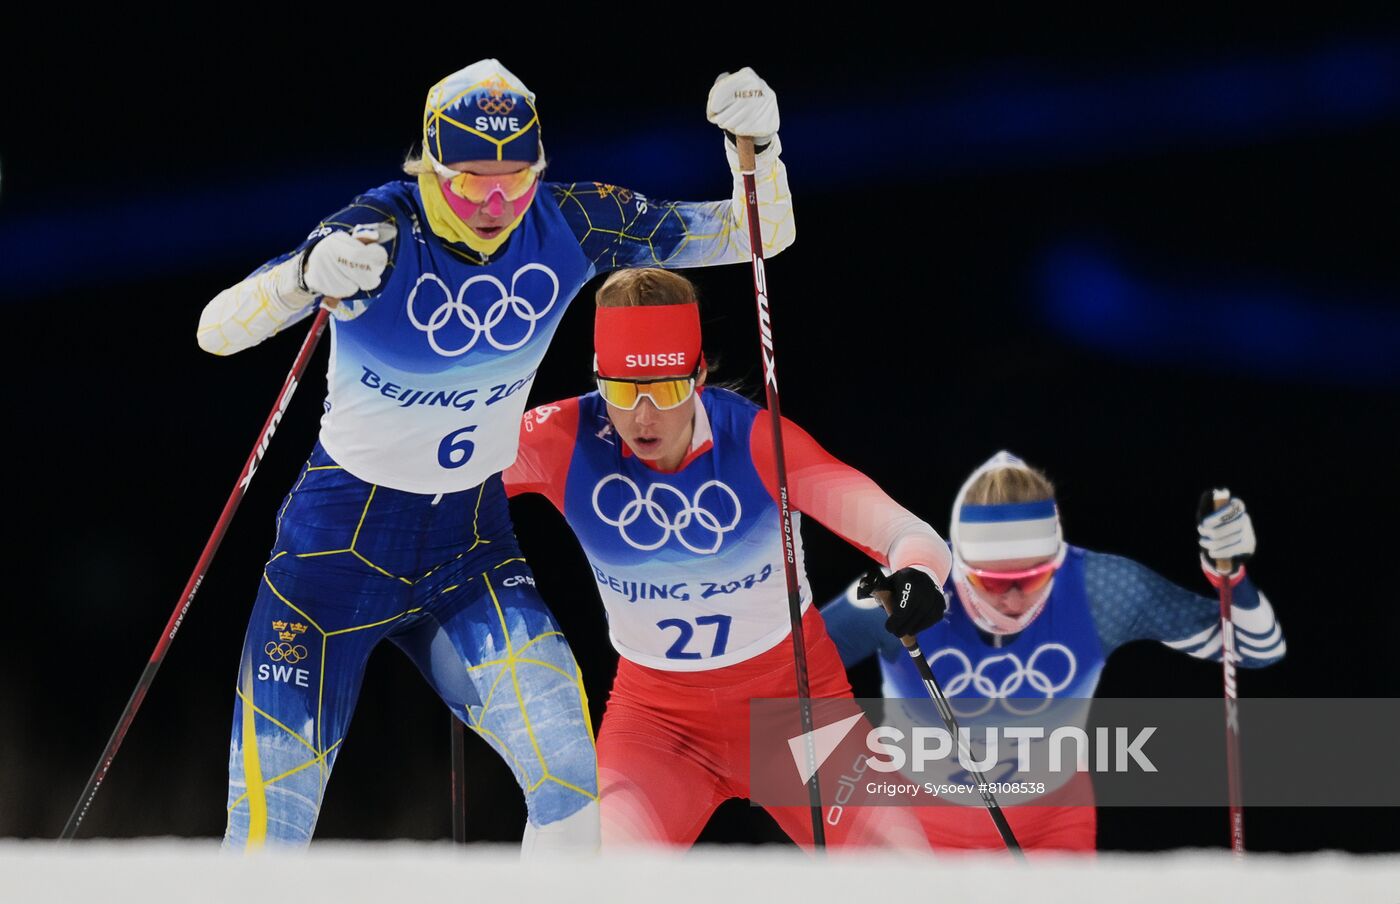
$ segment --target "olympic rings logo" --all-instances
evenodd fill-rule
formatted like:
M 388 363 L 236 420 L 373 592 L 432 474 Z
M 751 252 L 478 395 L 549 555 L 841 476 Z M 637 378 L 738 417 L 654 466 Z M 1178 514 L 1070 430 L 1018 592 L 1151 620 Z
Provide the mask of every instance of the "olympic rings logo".
M 295 664 L 308 657 L 308 652 L 305 646 L 299 644 L 295 645 L 284 642 L 277 642 L 269 641 L 265 646 L 264 650 L 269 659 L 274 662 L 284 661 L 290 664 Z
M 496 79 L 487 83 L 487 95 L 478 97 L 477 104 L 479 109 L 488 114 L 506 115 L 513 111 L 516 105 L 515 99 L 505 93 L 507 89 L 503 80 Z
M 509 351 L 521 348 L 533 338 L 537 322 L 551 311 L 559 296 L 559 279 L 551 269 L 539 263 L 529 263 L 519 268 L 513 276 L 509 291 L 499 279 L 489 274 L 479 274 L 465 281 L 454 296 L 443 280 L 434 273 L 426 273 L 420 276 L 408 296 L 407 313 L 409 320 L 416 329 L 427 334 L 429 344 L 436 353 L 445 357 L 457 357 L 467 352 L 484 336 L 489 344 L 498 350 Z M 543 272 L 552 285 L 551 296 L 547 304 L 538 312 L 529 300 L 517 294 L 517 286 L 522 276 L 531 271 Z M 478 283 L 487 283 L 500 295 L 488 308 L 484 318 L 464 300 L 470 287 Z M 443 300 L 424 321 L 420 320 L 414 308 L 420 289 L 430 281 L 442 292 Z M 461 325 L 471 332 L 470 338 L 460 347 L 448 349 L 439 344 L 437 332 L 449 324 L 454 315 Z M 502 324 L 509 313 L 527 325 L 523 336 L 512 342 L 498 341 L 492 330 Z
M 514 109 L 516 104 L 513 98 L 507 97 L 483 97 L 478 99 L 477 105 L 484 113 L 496 115 L 505 115 L 511 113 Z
M 687 550 L 702 555 L 715 553 L 721 547 L 724 535 L 737 527 L 742 513 L 739 498 L 730 487 L 718 480 L 707 481 L 698 488 L 691 498 L 680 490 L 665 483 L 652 483 L 643 494 L 637 484 L 624 475 L 616 473 L 605 477 L 595 486 L 592 497 L 594 511 L 603 522 L 618 528 L 621 538 L 636 550 L 649 551 L 662 547 L 674 536 Z M 599 501 L 604 488 L 615 480 L 631 490 L 632 499 L 624 503 L 615 517 L 605 514 Z M 727 497 L 733 508 L 733 515 L 727 524 L 721 523 L 720 516 L 702 506 L 702 499 L 712 488 Z M 639 520 L 643 514 L 661 531 L 659 538 L 652 542 L 639 542 L 629 534 L 628 528 Z M 713 536 L 713 541 L 706 546 L 697 545 L 685 533 L 693 525 Z M 678 501 L 679 510 L 673 518 L 656 498 L 657 494 L 668 495 Z
M 974 713 L 959 713 L 965 715 L 977 715 L 987 712 L 996 700 L 1000 700 L 1004 709 L 1018 715 L 1030 715 L 1045 710 L 1057 694 L 1069 687 L 1077 674 L 1077 660 L 1072 650 L 1061 643 L 1047 643 L 1038 647 L 1024 664 L 1016 654 L 1009 652 L 985 658 L 974 668 L 968 656 L 956 648 L 943 649 L 928 659 L 930 668 L 943 657 L 951 657 L 961 665 L 961 670 L 947 681 L 944 691 L 948 697 L 956 696 L 971 687 L 977 697 L 987 698 L 987 705 Z M 1038 694 L 1039 705 L 1029 710 L 1020 709 L 1008 699 L 1019 691 L 1025 684 Z M 1059 653 L 1062 663 L 1063 678 L 1057 681 L 1039 667 L 1043 656 Z M 987 674 L 988 669 L 1000 663 L 1007 663 L 1010 670 L 997 681 Z

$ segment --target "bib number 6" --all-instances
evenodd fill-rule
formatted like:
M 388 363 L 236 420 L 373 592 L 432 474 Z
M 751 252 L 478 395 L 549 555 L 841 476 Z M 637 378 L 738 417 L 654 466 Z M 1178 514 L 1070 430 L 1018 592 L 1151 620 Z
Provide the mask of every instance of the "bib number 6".
M 467 436 L 476 430 L 478 425 L 471 425 L 453 432 L 444 437 L 438 448 L 438 460 L 440 465 L 446 469 L 458 468 L 466 464 L 472 456 L 475 446 L 474 441 Z

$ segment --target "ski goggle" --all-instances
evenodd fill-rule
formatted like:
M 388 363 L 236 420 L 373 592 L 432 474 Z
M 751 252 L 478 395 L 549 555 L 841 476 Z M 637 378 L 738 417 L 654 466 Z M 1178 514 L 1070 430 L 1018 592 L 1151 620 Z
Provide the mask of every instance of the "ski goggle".
M 524 196 L 535 182 L 536 176 L 535 170 L 528 168 L 515 173 L 487 176 L 469 173 L 461 173 L 453 177 L 448 184 L 450 190 L 459 197 L 476 204 L 484 204 L 494 193 L 499 192 L 506 201 L 515 201 Z
M 968 581 L 973 587 L 991 594 L 1003 594 L 1017 588 L 1025 595 L 1041 590 L 1049 583 L 1064 561 L 1063 548 L 1061 554 L 1043 563 L 1024 569 L 1009 571 L 976 568 L 963 564 L 963 570 Z
M 671 410 L 684 403 L 695 392 L 698 374 L 689 377 L 648 380 L 632 380 L 607 378 L 594 374 L 600 396 L 608 403 L 624 410 L 634 410 L 643 396 L 649 398 L 658 410 Z
M 458 197 L 478 205 L 485 203 L 497 191 L 508 201 L 514 201 L 524 196 L 535 182 L 538 174 L 535 167 L 528 167 L 513 173 L 486 175 L 455 171 L 433 160 L 434 170 L 446 183 L 450 191 Z

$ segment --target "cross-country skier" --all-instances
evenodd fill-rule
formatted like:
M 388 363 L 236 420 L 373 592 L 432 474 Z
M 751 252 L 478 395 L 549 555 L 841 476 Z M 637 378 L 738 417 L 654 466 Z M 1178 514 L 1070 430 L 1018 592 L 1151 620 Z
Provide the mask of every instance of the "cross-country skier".
M 749 699 L 797 696 L 769 413 L 733 391 L 704 387 L 706 372 L 695 289 L 684 277 L 658 269 L 617 272 L 599 289 L 595 328 L 596 392 L 535 408 L 523 418 L 519 459 L 504 475 L 508 494 L 542 493 L 560 510 L 585 550 L 605 606 L 612 641 L 621 658 L 598 738 L 604 849 L 633 844 L 690 845 L 721 801 L 749 795 Z M 892 638 L 932 623 L 945 604 L 939 586 L 951 567 L 948 547 L 933 529 L 894 502 L 868 477 L 828 455 L 803 429 L 784 419 L 782 427 L 795 535 L 802 514 L 815 519 L 889 568 L 913 598 L 905 613 L 891 621 Z M 803 568 L 800 536 L 795 538 L 812 698 L 851 697 L 845 672 L 814 608 Z M 832 844 L 890 844 L 927 848 L 916 822 L 902 809 L 861 807 L 825 829 Z M 813 841 L 809 808 L 776 806 L 769 811 L 792 839 L 805 846 Z
M 1222 644 L 1219 602 L 1175 585 L 1134 561 L 1064 543 L 1053 488 L 1046 475 L 1002 451 L 975 470 L 960 489 L 952 510 L 950 535 L 953 558 L 952 602 L 944 619 L 916 636 L 941 687 L 956 706 L 959 698 L 1092 698 L 1107 657 L 1120 646 L 1140 638 L 1154 640 L 1198 658 L 1220 660 Z M 1212 585 L 1233 584 L 1233 619 L 1240 666 L 1261 667 L 1280 661 L 1287 649 L 1271 605 L 1246 576 L 1244 562 L 1255 552 L 1255 534 L 1243 501 L 1234 498 L 1221 510 L 1204 513 L 1198 526 L 1202 568 Z M 859 599 L 854 583 L 845 595 L 823 607 L 822 614 L 847 666 L 878 653 L 887 698 L 925 699 L 924 686 L 902 645 L 883 630 L 884 611 L 874 599 Z M 1096 843 L 1096 817 L 1087 772 L 1026 806 L 1002 806 L 1023 848 L 1092 851 Z M 1003 843 L 976 799 L 971 806 L 915 806 L 935 849 L 1001 848 Z M 1215 569 L 1215 559 L 1233 559 L 1234 569 L 1228 575 Z M 1013 769 L 1014 753 L 1001 762 Z
M 412 178 L 371 189 L 318 225 L 304 242 L 214 298 L 204 310 L 197 335 L 202 348 L 219 355 L 240 352 L 309 315 L 320 297 L 335 305 L 327 396 L 319 441 L 277 516 L 277 534 L 252 611 L 239 670 L 230 754 L 227 847 L 307 843 L 313 831 L 329 775 L 346 733 L 368 655 L 385 638 L 407 653 L 443 700 L 511 766 L 528 802 L 525 850 L 598 845 L 597 771 L 592 731 L 577 666 L 517 547 L 499 473 L 515 460 L 520 418 L 533 377 L 568 303 L 594 274 L 632 266 L 685 267 L 748 261 L 748 236 L 734 134 L 756 139 L 766 255 L 780 252 L 795 236 L 773 92 L 750 68 L 720 76 L 710 93 L 707 116 L 724 131 L 735 193 L 730 200 L 699 204 L 658 201 L 610 184 L 543 182 L 545 160 L 534 94 L 497 61 L 488 58 L 454 73 L 429 89 L 424 113 L 421 155 L 403 166 Z

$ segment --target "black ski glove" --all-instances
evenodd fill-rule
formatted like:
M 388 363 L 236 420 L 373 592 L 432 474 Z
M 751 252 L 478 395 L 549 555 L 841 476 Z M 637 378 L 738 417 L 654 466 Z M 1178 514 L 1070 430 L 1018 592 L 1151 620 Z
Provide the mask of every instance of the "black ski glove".
M 915 635 L 932 626 L 942 619 L 946 611 L 947 601 L 942 591 L 928 574 L 915 568 L 903 568 L 887 576 L 877 571 L 870 572 L 862 578 L 858 590 L 861 596 L 874 596 L 874 591 L 884 591 L 889 593 L 887 609 L 889 613 L 884 629 L 897 637 Z

